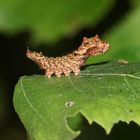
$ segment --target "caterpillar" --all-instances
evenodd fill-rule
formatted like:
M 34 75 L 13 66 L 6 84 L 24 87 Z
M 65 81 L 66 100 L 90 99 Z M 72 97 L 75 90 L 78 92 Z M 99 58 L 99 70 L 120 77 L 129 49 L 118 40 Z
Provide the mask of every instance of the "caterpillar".
M 104 54 L 110 47 L 110 45 L 105 41 L 100 40 L 100 39 L 97 34 L 95 37 L 87 38 L 88 37 L 83 37 L 83 40 L 81 44 L 78 49 L 67 55 L 65 55 L 61 57 L 49 57 L 45 56 L 40 52 L 41 53 L 35 52 L 33 52 L 28 49 L 27 50 L 26 54 L 28 58 L 29 58 L 39 65 L 40 69 L 43 69 L 45 72 L 45 76 L 49 78 L 53 75 L 56 75 L 57 77 L 61 77 L 61 75 L 63 75 L 67 76 L 72 72 L 76 75 L 78 75 L 80 72 L 80 67 L 85 65 L 85 62 L 89 56 L 94 56 L 100 54 Z

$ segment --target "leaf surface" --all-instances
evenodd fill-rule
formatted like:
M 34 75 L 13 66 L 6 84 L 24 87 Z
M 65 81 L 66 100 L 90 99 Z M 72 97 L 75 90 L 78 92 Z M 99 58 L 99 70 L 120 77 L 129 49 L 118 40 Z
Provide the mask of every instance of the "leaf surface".
M 15 88 L 14 99 L 14 105 L 15 109 L 29 134 L 31 140 L 71 140 L 79 134 L 79 131 L 75 132 L 68 127 L 67 118 L 75 115 L 78 113 L 80 113 L 87 119 L 90 124 L 94 121 L 103 127 L 108 134 L 111 130 L 112 126 L 120 121 L 128 122 L 133 121 L 140 125 L 140 63 L 131 64 L 127 64 L 110 62 L 111 63 L 107 63 L 96 65 L 87 66 L 84 70 L 82 70 L 79 76 L 75 76 L 72 74 L 67 77 L 62 76 L 61 78 L 53 77 L 50 79 L 48 79 L 43 76 L 25 76 L 21 77 Z

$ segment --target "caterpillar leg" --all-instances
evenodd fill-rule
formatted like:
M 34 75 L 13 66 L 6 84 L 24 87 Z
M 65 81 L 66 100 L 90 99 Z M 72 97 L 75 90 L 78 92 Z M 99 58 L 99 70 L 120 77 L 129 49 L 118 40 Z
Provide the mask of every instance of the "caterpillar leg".
M 63 73 L 62 69 L 58 67 L 59 68 L 55 69 L 55 74 L 57 77 L 61 77 L 62 73 Z
M 47 69 L 45 73 L 45 76 L 49 78 L 51 78 L 52 74 L 53 74 L 55 73 L 51 70 Z
M 75 68 L 74 70 L 73 68 L 73 71 L 75 75 L 79 75 L 80 71 L 80 69 L 79 68 Z
M 68 68 L 64 68 L 63 71 L 64 75 L 67 76 L 70 74 L 71 70 Z
M 57 72 L 54 74 L 58 77 L 61 77 L 62 73 L 63 72 Z
M 75 75 L 79 75 L 80 71 L 80 68 L 75 64 L 74 63 L 72 67 L 71 68 L 71 72 L 72 70 Z

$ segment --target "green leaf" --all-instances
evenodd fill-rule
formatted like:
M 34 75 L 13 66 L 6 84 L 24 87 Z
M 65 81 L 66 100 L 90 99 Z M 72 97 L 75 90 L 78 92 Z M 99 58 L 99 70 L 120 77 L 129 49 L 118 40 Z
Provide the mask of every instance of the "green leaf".
M 77 114 L 80 113 L 87 119 L 90 124 L 94 121 L 103 127 L 108 134 L 111 130 L 112 126 L 120 121 L 128 122 L 133 121 L 140 125 L 140 63 L 133 64 L 113 63 L 103 63 L 105 64 L 87 66 L 86 69 L 82 70 L 79 76 L 75 76 L 72 74 L 67 77 L 62 76 L 61 78 L 53 77 L 50 79 L 46 78 L 43 76 L 27 76 L 21 77 L 15 88 L 14 99 L 14 105 L 15 109 L 28 132 L 31 140 L 71 140 L 79 134 L 79 132 L 73 132 L 68 125 L 67 118 L 68 118 Z
M 52 42 L 57 40 L 68 34 L 74 33 L 81 28 L 82 28 L 90 24 L 94 26 L 105 16 L 112 7 L 112 6 L 114 2 L 111 0 L 100 0 L 100 2 L 97 0 L 75 0 L 66 1 L 64 0 L 59 1 L 55 0 L 50 1 L 48 0 L 11 0 L 13 1 L 5 0 L 1 0 L 0 3 L 0 30 L 4 32 L 9 32 L 14 33 L 18 31 L 21 31 L 25 29 L 29 29 L 33 34 L 34 41 L 47 41 Z
M 140 27 L 139 29 L 140 21 L 140 5 L 139 7 L 134 10 L 133 10 L 126 15 L 123 19 L 122 22 L 120 22 L 114 26 L 113 27 L 109 32 L 105 34 L 103 38 L 108 42 L 110 43 L 111 47 L 110 51 L 106 54 L 102 56 L 92 57 L 87 61 L 87 63 L 100 62 L 104 61 L 105 60 L 113 60 L 124 59 L 131 62 L 140 62 L 140 38 L 139 40 L 140 32 Z

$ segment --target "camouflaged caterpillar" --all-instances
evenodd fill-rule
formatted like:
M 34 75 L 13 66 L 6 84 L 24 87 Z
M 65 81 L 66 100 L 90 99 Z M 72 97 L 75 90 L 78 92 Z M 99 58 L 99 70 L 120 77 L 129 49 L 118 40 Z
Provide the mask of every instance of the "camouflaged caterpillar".
M 41 53 L 33 52 L 28 49 L 26 53 L 27 57 L 34 61 L 34 62 L 38 64 L 41 69 L 45 70 L 45 76 L 49 78 L 54 74 L 55 75 L 60 78 L 63 73 L 66 76 L 70 74 L 72 72 L 76 75 L 78 75 L 80 72 L 80 67 L 86 64 L 85 63 L 85 62 L 89 56 L 94 56 L 100 54 L 104 54 L 110 47 L 110 46 L 107 42 L 103 41 L 101 41 L 97 34 L 95 37 L 88 38 L 84 37 L 83 36 L 83 41 L 79 48 L 71 53 L 67 55 L 60 57 L 47 57 L 45 56 L 40 52 Z

